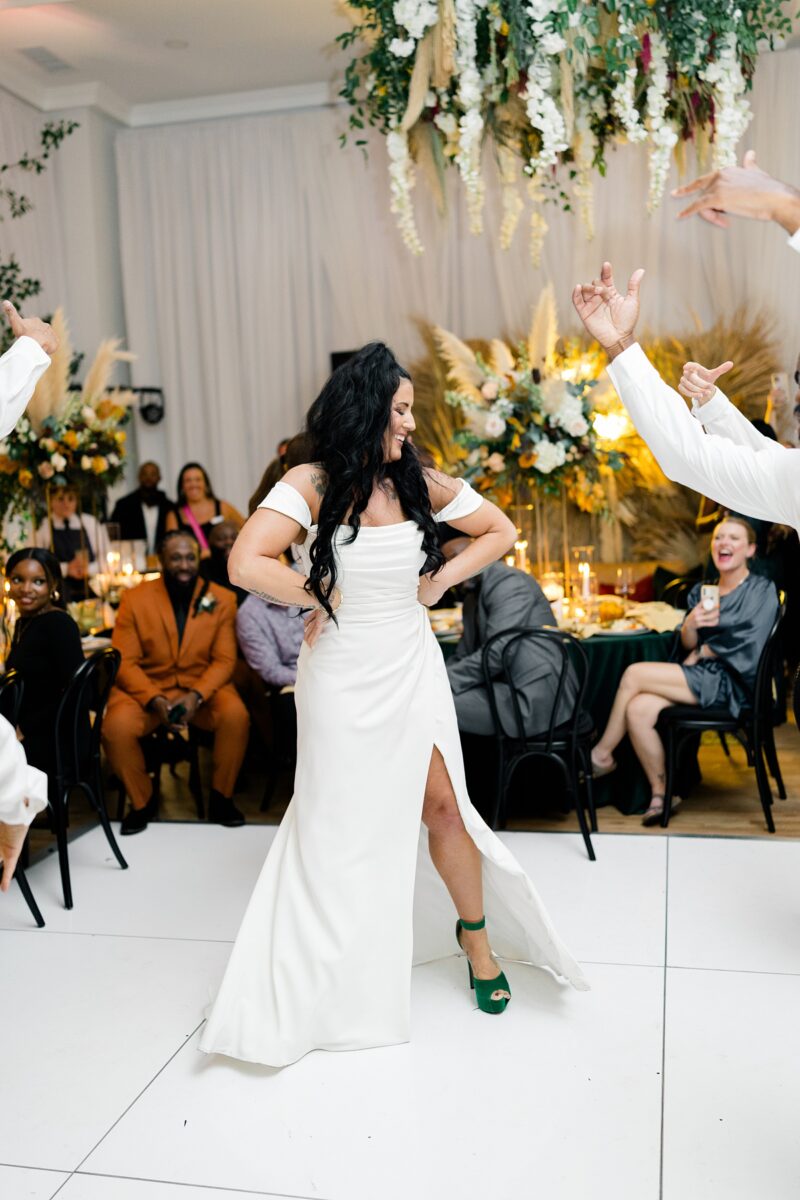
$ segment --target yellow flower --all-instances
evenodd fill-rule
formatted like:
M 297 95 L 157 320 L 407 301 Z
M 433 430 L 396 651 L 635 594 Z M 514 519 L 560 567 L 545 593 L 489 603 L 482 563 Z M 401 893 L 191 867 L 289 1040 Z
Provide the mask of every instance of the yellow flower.
M 517 450 L 521 444 L 521 438 L 519 434 L 515 433 L 512 438 L 509 447 L 511 451 Z
M 33 475 L 31 471 L 24 467 L 19 473 L 18 478 L 20 486 L 26 489 L 30 487 L 33 481 Z
M 73 430 L 67 430 L 63 436 L 63 440 L 66 446 L 74 450 L 78 444 L 78 434 Z
M 104 399 L 97 405 L 96 414 L 99 419 L 105 420 L 115 415 L 114 410 L 116 406 L 108 399 Z
M 124 445 L 127 436 L 125 431 L 117 431 L 115 434 L 115 439 L 119 445 Z
M 99 455 L 93 457 L 91 461 L 91 468 L 95 474 L 99 475 L 105 472 L 108 468 L 108 459 L 104 456 Z
M 529 450 L 522 453 L 519 458 L 519 467 L 524 470 L 530 468 L 534 465 L 535 457 Z
M 40 445 L 47 453 L 51 454 L 56 451 L 57 444 L 55 440 L 49 437 L 47 437 L 40 440 Z
M 16 470 L 16 465 L 13 459 L 6 455 L 0 455 L 0 473 L 5 474 L 14 474 Z
M 510 31 L 510 28 L 507 22 L 503 20 L 500 27 L 500 32 L 502 36 L 507 37 Z M 648 3 L 655 3 L 655 0 L 648 0 Z

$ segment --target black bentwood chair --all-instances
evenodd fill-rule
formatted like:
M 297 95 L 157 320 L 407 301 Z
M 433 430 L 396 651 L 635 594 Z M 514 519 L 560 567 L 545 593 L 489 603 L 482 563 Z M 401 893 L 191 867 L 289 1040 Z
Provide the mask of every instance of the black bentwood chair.
M 16 727 L 23 697 L 24 683 L 16 670 L 11 670 L 0 678 L 0 713 L 12 726 Z M 44 927 L 45 923 L 34 897 L 25 873 L 28 860 L 28 843 L 26 838 L 15 872 L 14 877 L 38 927 Z M 2 866 L 0 866 L 0 880 L 2 877 Z
M 744 747 L 747 757 L 747 766 L 754 767 L 760 800 L 769 832 L 776 832 L 771 810 L 773 798 L 769 774 L 774 778 L 780 800 L 786 800 L 786 793 L 778 760 L 774 737 L 777 712 L 776 679 L 780 670 L 778 632 L 786 610 L 782 594 L 779 609 L 759 659 L 754 690 L 750 701 L 735 718 L 725 707 L 701 708 L 689 705 L 672 705 L 661 711 L 657 726 L 665 746 L 666 768 L 664 807 L 661 822 L 663 827 L 668 826 L 673 791 L 682 748 L 689 739 L 710 730 L 718 733 L 722 739 L 727 732 L 734 735 Z
M 94 653 L 77 668 L 64 693 L 57 712 L 55 726 L 56 776 L 51 779 L 50 800 L 53 823 L 57 843 L 65 907 L 71 909 L 73 904 L 68 857 L 67 829 L 69 796 L 73 789 L 82 791 L 96 812 L 112 851 L 121 868 L 126 869 L 128 865 L 122 855 L 113 834 L 106 807 L 101 768 L 100 751 L 103 718 L 108 698 L 121 662 L 121 655 L 115 648 L 108 647 Z
M 205 806 L 199 762 L 199 748 L 212 745 L 213 739 L 211 735 L 190 725 L 185 736 L 165 727 L 161 726 L 139 740 L 144 755 L 146 771 L 152 776 L 153 788 L 150 802 L 157 820 L 161 797 L 161 772 L 163 767 L 168 766 L 172 778 L 177 778 L 177 766 L 188 762 L 189 770 L 188 774 L 189 790 L 194 800 L 198 819 L 205 820 Z M 121 780 L 115 779 L 118 792 L 116 820 L 122 820 L 124 814 L 126 793 Z
M 584 810 L 580 780 L 584 779 L 592 832 L 597 831 L 592 781 L 591 747 L 594 737 L 593 721 L 583 707 L 588 671 L 588 658 L 579 640 L 556 629 L 537 628 L 513 628 L 499 633 L 489 639 L 483 649 L 483 673 L 495 731 L 498 761 L 497 785 L 491 825 L 494 830 L 504 827 L 507 796 L 513 774 L 521 762 L 532 757 L 544 757 L 557 763 L 563 774 L 567 793 L 573 801 L 589 859 L 596 859 Z M 548 730 L 531 735 L 526 734 L 519 696 L 524 687 L 519 669 L 515 680 L 515 666 L 520 667 L 520 651 L 527 645 L 549 650 L 559 674 Z M 511 699 L 515 732 L 511 736 L 505 732 L 499 715 L 496 688 L 506 685 Z M 569 675 L 577 685 L 576 693 L 566 720 L 557 725 Z M 500 642 L 504 643 L 499 665 L 497 659 Z

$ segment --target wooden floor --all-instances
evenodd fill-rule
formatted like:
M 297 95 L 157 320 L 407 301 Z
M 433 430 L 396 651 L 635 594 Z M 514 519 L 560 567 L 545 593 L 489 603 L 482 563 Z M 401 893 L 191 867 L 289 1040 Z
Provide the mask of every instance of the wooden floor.
M 730 759 L 726 758 L 715 735 L 706 735 L 699 758 L 704 780 L 670 822 L 671 833 L 704 836 L 769 837 L 758 798 L 753 770 L 747 768 L 743 749 L 733 741 Z M 775 800 L 773 811 L 777 837 L 800 837 L 800 734 L 792 722 L 776 730 L 776 745 L 788 796 L 786 801 Z M 279 823 L 290 799 L 291 779 L 287 774 L 280 780 L 271 804 L 265 813 L 259 812 L 264 788 L 264 767 L 255 755 L 246 763 L 236 801 L 249 822 Z M 527 812 L 523 795 L 507 825 L 510 830 L 571 831 L 578 829 L 575 813 L 547 812 L 547 797 L 537 796 Z M 186 766 L 181 766 L 173 779 L 165 767 L 163 773 L 161 819 L 177 821 L 196 820 L 195 806 L 186 783 Z M 625 815 L 610 806 L 598 810 L 599 832 L 636 833 L 645 836 L 664 836 L 660 826 L 644 828 L 640 816 Z M 34 827 L 29 841 L 33 861 L 54 850 L 54 840 L 47 829 Z M 71 836 L 94 823 L 94 817 L 80 796 L 71 808 Z M 207 753 L 200 752 L 207 796 L 209 761 Z M 116 793 L 110 792 L 107 798 L 112 819 L 116 810 Z

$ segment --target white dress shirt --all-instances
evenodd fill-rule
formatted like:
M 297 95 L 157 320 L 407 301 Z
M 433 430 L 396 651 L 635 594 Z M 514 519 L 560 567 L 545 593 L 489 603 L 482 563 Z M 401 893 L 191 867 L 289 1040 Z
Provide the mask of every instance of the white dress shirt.
M 607 371 L 638 432 L 648 445 L 667 477 L 693 489 L 732 510 L 800 529 L 800 449 L 788 449 L 759 434 L 719 389 L 708 403 L 696 408 L 692 415 L 679 393 L 664 382 L 637 342 L 610 363 Z
M 141 506 L 146 532 L 146 550 L 147 554 L 153 554 L 157 552 L 157 533 L 160 510 L 158 504 L 150 505 L 142 503 Z
M 47 806 L 47 776 L 41 771 L 27 764 L 22 744 L 17 740 L 15 731 L 8 721 L 0 716 L 0 822 L 12 825 L 29 825 L 35 816 Z
M 33 338 L 24 336 L 17 339 L 11 347 L 0 359 L 0 439 L 12 431 L 23 412 L 39 379 L 50 364 L 50 358 Z

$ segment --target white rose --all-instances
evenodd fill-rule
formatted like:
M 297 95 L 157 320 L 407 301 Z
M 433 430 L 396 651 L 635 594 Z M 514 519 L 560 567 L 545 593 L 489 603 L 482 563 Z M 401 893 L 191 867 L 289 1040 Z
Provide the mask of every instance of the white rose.
M 92 469 L 92 461 L 91 457 L 87 455 L 83 455 L 81 459 L 81 470 L 88 471 Z
M 88 405 L 84 405 L 81 410 L 81 416 L 85 422 L 90 423 L 96 419 L 96 413 L 94 408 Z
M 583 437 L 588 431 L 589 427 L 587 421 L 581 416 L 569 422 L 566 426 L 566 432 L 573 437 Z
M 498 413 L 491 412 L 486 416 L 484 424 L 485 436 L 490 439 L 496 439 L 502 436 L 506 428 L 506 422 Z
M 405 58 L 410 56 L 413 52 L 415 48 L 415 43 L 413 39 L 403 40 L 399 38 L 393 38 L 389 45 L 389 50 L 392 55 L 399 58 Z
M 57 452 L 52 455 L 50 460 L 55 472 L 59 473 L 63 471 L 66 466 L 67 462 L 64 456 Z
M 502 455 L 498 452 L 493 452 L 486 461 L 485 465 L 488 470 L 494 473 L 500 473 L 505 467 L 505 461 Z
M 499 386 L 496 380 L 487 380 L 482 386 L 480 390 L 483 397 L 491 402 L 498 397 Z
M 115 466 L 119 466 L 120 462 L 118 455 L 112 452 L 107 456 L 107 460 L 110 465 Z

